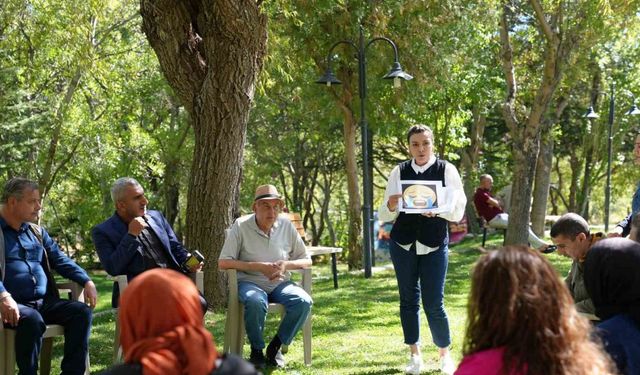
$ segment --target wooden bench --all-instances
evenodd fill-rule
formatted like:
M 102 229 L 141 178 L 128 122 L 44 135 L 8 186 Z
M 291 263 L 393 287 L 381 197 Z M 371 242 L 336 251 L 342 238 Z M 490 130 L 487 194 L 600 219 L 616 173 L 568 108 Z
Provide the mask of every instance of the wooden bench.
M 342 252 L 342 248 L 338 247 L 316 246 L 306 246 L 307 251 L 311 257 L 330 254 L 331 256 L 331 263 L 334 289 L 338 289 L 337 268 L 337 254 Z M 289 219 L 293 224 L 305 243 L 306 244 L 308 242 L 305 230 L 302 221 L 302 219 L 299 213 L 282 213 L 282 215 Z

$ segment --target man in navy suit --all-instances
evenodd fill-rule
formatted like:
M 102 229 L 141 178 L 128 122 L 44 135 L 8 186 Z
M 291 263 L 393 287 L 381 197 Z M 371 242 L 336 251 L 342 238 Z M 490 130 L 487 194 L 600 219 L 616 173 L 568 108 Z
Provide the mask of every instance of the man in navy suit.
M 169 268 L 183 273 L 196 271 L 202 268 L 202 263 L 186 270 L 182 266 L 189 254 L 177 237 L 167 220 L 159 211 L 151 210 L 147 211 L 148 201 L 144 194 L 144 188 L 133 178 L 124 177 L 117 180 L 112 186 L 111 196 L 117 210 L 110 218 L 93 228 L 92 237 L 102 266 L 112 276 L 126 274 L 129 280 L 147 270 L 155 268 Z M 117 307 L 119 295 L 118 284 L 114 283 L 112 306 Z M 201 302 L 206 312 L 207 303 L 201 295 Z

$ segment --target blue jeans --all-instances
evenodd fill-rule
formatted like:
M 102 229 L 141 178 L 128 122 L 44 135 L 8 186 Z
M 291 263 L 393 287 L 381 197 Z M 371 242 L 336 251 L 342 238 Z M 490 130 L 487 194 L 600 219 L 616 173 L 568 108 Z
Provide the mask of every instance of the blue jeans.
M 404 336 L 405 343 L 409 345 L 419 344 L 420 334 L 420 296 L 427 317 L 434 344 L 440 348 L 447 348 L 451 342 L 448 318 L 444 308 L 444 286 L 448 263 L 448 244 L 441 245 L 437 251 L 424 255 L 417 255 L 414 246 L 408 251 L 399 246 L 395 241 L 391 241 L 390 255 L 393 263 L 398 284 L 400 299 L 400 315 Z
M 20 375 L 36 375 L 38 367 L 38 360 L 42 343 L 42 336 L 46 328 L 46 324 L 58 324 L 64 326 L 64 353 L 61 368 L 62 374 L 66 375 L 77 374 L 84 374 L 86 366 L 86 358 L 88 351 L 89 336 L 92 323 L 92 310 L 84 303 L 48 297 L 42 303 L 42 300 L 24 305 L 19 303 L 18 305 L 20 316 L 16 330 L 15 348 L 16 362 L 18 366 Z
M 263 334 L 269 302 L 283 304 L 286 312 L 280 324 L 277 334 L 283 344 L 289 345 L 297 332 L 303 325 L 309 314 L 312 303 L 311 297 L 300 287 L 290 281 L 282 282 L 271 293 L 267 293 L 254 283 L 239 281 L 238 286 L 239 300 L 244 306 L 244 319 L 248 338 L 253 350 L 263 349 L 265 345 Z

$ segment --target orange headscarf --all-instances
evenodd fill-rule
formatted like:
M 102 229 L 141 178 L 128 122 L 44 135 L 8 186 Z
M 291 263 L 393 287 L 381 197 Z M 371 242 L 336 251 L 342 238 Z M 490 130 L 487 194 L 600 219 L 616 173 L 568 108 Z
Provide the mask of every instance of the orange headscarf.
M 126 363 L 141 363 L 144 375 L 188 374 L 193 375 L 207 375 L 213 370 L 217 354 L 212 335 L 203 326 L 202 309 L 197 289 L 190 279 L 175 271 L 164 269 L 153 269 L 136 277 L 121 296 L 119 312 L 121 327 L 121 339 Z

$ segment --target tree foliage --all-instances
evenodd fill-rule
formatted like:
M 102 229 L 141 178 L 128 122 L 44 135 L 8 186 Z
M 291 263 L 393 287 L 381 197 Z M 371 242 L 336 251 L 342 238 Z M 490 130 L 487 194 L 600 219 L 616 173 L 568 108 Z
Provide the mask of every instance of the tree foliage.
M 380 204 L 390 169 L 408 157 L 404 134 L 410 124 L 423 123 L 433 127 L 437 154 L 460 168 L 468 197 L 473 193 L 479 173 L 493 174 L 497 189 L 514 182 L 515 226 L 508 231 L 516 243 L 525 239 L 530 197 L 535 188 L 531 219 L 537 226 L 547 213 L 578 212 L 594 222 L 602 221 L 610 83 L 614 83 L 616 105 L 613 126 L 613 219 L 621 218 L 629 210 L 630 194 L 640 176 L 630 161 L 634 137 L 640 126 L 640 118 L 623 115 L 640 91 L 638 71 L 640 22 L 637 1 L 393 1 L 309 0 L 193 2 L 177 4 L 167 1 L 95 1 L 5 0 L 0 11 L 0 180 L 21 175 L 39 180 L 46 199 L 43 220 L 69 253 L 86 262 L 96 261 L 89 234 L 90 228 L 114 212 L 108 188 L 120 176 L 134 176 L 144 184 L 153 208 L 161 209 L 190 246 L 205 250 L 208 260 L 208 285 L 219 284 L 214 267 L 225 229 L 236 215 L 250 212 L 255 186 L 265 183 L 275 183 L 285 196 L 288 209 L 301 212 L 311 243 L 342 246 L 351 269 L 362 267 L 361 226 L 362 195 L 357 62 L 352 47 L 338 46 L 330 60 L 343 85 L 330 88 L 313 83 L 326 67 L 329 46 L 342 39 L 356 40 L 361 26 L 367 39 L 386 35 L 398 45 L 401 66 L 416 78 L 397 89 L 381 78 L 394 61 L 389 45 L 374 42 L 367 51 L 367 115 L 373 140 L 374 207 Z M 515 94 L 504 103 L 510 79 L 505 70 L 499 23 L 511 49 Z M 582 116 L 591 104 L 601 117 L 589 123 Z

